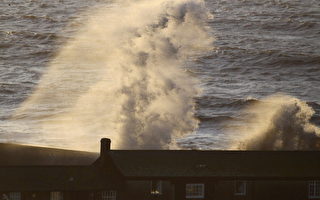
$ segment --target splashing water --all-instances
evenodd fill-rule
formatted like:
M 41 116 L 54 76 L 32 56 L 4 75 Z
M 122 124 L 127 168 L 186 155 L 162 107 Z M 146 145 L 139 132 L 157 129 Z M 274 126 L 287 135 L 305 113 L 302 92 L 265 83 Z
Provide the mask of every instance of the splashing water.
M 311 123 L 310 120 L 315 111 L 304 102 L 296 98 L 285 95 L 273 95 L 262 100 L 249 108 L 245 111 L 249 118 L 246 128 L 241 131 L 244 138 L 243 142 L 239 145 L 237 143 L 239 149 L 256 150 L 313 150 L 320 149 L 320 128 Z
M 51 63 L 47 72 L 42 78 L 38 87 L 31 97 L 24 103 L 14 116 L 15 119 L 28 117 L 37 121 L 36 127 L 41 131 L 41 137 L 49 139 L 55 137 L 71 140 L 68 147 L 79 149 L 96 149 L 96 144 L 100 137 L 110 137 L 117 148 L 127 149 L 146 148 L 154 149 L 169 148 L 177 137 L 193 132 L 198 127 L 198 122 L 194 117 L 194 104 L 193 97 L 198 94 L 197 81 L 186 73 L 184 66 L 191 58 L 207 51 L 212 48 L 212 39 L 208 34 L 206 19 L 211 16 L 206 9 L 203 0 L 158 0 L 156 1 L 136 1 L 132 4 L 128 2 L 99 9 L 94 12 L 76 36 L 64 46 Z

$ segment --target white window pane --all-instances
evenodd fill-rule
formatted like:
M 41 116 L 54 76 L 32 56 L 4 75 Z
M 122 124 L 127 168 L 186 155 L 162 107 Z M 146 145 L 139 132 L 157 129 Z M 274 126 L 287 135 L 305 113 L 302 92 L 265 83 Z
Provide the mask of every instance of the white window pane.
M 237 195 L 246 195 L 246 181 L 235 181 L 234 184 L 234 194 Z
M 162 194 L 162 181 L 158 181 L 158 180 L 156 181 L 152 181 L 151 184 L 151 194 L 155 195 L 159 195 Z
M 56 192 L 58 191 L 54 192 L 51 192 L 50 195 L 50 200 L 63 200 L 63 193 L 61 192 Z
M 10 192 L 9 195 L 9 199 L 12 200 L 21 200 L 21 193 L 19 192 Z
M 104 200 L 116 200 L 116 191 L 105 191 L 101 192 L 101 199 Z
M 186 184 L 186 198 L 204 198 L 204 184 Z
M 320 198 L 320 181 L 316 180 L 312 180 L 314 181 L 309 181 L 309 190 L 308 188 L 309 194 L 309 198 Z

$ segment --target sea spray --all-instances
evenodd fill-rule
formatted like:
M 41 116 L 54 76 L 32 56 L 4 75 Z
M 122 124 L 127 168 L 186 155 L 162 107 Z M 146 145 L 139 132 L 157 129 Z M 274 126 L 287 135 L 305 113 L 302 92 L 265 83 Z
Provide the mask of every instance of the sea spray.
M 91 15 L 79 32 L 66 44 L 52 61 L 47 71 L 43 76 L 37 88 L 30 98 L 26 100 L 13 118 L 27 118 L 35 120 L 44 140 L 58 138 L 68 140 L 68 148 L 84 149 L 88 150 L 96 149 L 97 141 L 102 137 L 110 137 L 113 141 L 113 148 L 130 149 L 156 149 L 169 148 L 177 137 L 193 132 L 198 127 L 198 122 L 194 117 L 195 106 L 193 97 L 198 94 L 197 81 L 186 73 L 185 66 L 187 62 L 191 62 L 194 57 L 211 49 L 212 39 L 208 34 L 206 23 L 207 18 L 211 17 L 201 0 L 158 0 L 154 1 L 138 1 L 121 3 L 96 10 L 88 15 Z M 50 144 L 58 146 L 62 144 Z
M 238 148 L 248 150 L 316 150 L 320 149 L 320 128 L 311 123 L 310 120 L 315 111 L 303 101 L 291 96 L 278 94 L 276 95 L 270 96 L 248 107 L 245 112 L 248 117 L 246 126 L 241 130 L 242 142 L 239 144 L 237 143 Z

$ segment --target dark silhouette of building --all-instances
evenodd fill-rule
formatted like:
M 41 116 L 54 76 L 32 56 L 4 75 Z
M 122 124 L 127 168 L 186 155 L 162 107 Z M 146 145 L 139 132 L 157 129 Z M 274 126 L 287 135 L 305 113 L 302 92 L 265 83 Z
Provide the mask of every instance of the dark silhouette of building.
M 110 150 L 110 139 L 103 138 L 101 142 L 101 149 L 100 154 L 93 153 L 9 144 L 0 144 L 0 199 L 21 200 L 166 200 L 292 200 L 320 199 L 320 151 L 208 151 L 186 150 Z

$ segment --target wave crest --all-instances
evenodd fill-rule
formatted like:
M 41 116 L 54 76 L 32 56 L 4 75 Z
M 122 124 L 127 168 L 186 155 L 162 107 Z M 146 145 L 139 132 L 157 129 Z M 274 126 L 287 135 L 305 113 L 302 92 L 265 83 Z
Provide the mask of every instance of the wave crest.
M 245 112 L 248 117 L 246 126 L 241 132 L 241 134 L 244 138 L 240 144 L 237 144 L 238 148 L 250 150 L 316 150 L 320 149 L 320 128 L 310 122 L 311 118 L 315 112 L 308 104 L 294 97 L 278 94 L 266 98 L 249 107 Z

